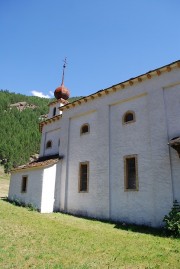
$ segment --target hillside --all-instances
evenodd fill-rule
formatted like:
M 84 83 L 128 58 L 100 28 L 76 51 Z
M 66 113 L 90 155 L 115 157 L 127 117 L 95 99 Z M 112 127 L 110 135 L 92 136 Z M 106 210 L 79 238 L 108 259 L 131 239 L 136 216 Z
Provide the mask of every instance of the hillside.
M 34 154 L 39 152 L 40 138 L 40 134 L 38 124 L 43 115 L 48 113 L 48 103 L 54 99 L 49 99 L 32 96 L 28 96 L 20 94 L 11 93 L 6 90 L 0 90 L 0 163 L 3 164 L 6 172 L 9 172 L 11 168 L 20 165 L 29 161 L 30 156 Z M 68 100 L 71 102 L 81 97 L 75 97 Z

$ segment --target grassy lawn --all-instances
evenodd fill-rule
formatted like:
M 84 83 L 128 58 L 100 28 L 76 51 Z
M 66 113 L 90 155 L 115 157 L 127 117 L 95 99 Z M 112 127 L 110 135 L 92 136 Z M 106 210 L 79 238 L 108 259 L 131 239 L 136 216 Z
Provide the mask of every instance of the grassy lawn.
M 127 229 L 114 224 L 110 224 L 91 220 L 83 219 L 59 213 L 47 214 L 40 214 L 34 211 L 29 211 L 25 208 L 15 206 L 1 199 L 0 202 L 0 268 L 4 269 L 11 268 L 23 269 L 30 268 L 47 269 L 70 268 L 124 268 L 128 269 L 133 268 L 180 268 L 180 240 L 176 239 L 161 237 L 157 234 L 148 233 L 147 229 L 140 228 L 141 232 L 136 228 L 133 232 L 133 227 Z

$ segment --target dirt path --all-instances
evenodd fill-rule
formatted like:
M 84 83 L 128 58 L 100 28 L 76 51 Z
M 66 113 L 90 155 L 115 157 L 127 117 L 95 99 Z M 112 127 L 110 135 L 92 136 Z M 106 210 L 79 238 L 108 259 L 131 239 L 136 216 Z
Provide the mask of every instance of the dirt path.
M 10 179 L 10 175 L 9 174 L 5 174 L 4 171 L 4 169 L 1 165 L 0 168 L 0 198 L 2 197 L 6 197 L 8 195 L 9 185 L 10 180 L 8 179 Z
M 9 180 L 5 179 L 0 179 L 0 198 L 5 197 L 8 195 L 9 185 Z

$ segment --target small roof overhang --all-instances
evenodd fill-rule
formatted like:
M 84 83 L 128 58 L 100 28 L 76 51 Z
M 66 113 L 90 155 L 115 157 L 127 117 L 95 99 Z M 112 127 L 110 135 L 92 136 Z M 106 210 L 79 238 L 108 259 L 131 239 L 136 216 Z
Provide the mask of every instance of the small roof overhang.
M 177 152 L 179 156 L 180 159 L 180 136 L 178 137 L 176 137 L 170 140 L 168 144 L 170 146 L 177 151 Z

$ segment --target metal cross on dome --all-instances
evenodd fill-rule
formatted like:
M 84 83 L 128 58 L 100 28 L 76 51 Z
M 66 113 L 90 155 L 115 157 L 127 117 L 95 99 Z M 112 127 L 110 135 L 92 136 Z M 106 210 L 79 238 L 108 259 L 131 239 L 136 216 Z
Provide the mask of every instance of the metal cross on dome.
M 64 60 L 63 63 L 64 61 L 63 68 L 62 81 L 61 85 L 65 84 L 64 83 L 64 71 L 66 67 L 67 63 L 67 58 L 66 56 Z

